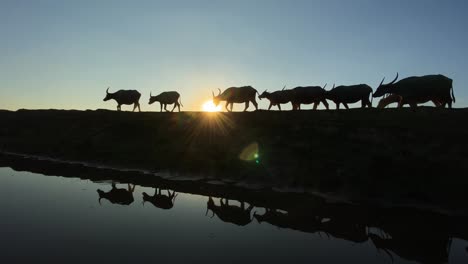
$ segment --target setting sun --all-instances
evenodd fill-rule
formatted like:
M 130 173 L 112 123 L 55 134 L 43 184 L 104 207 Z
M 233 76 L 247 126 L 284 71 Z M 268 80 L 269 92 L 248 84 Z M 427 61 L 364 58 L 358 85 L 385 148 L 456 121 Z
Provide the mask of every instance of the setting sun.
M 217 112 L 221 111 L 221 105 L 215 106 L 213 102 L 211 100 L 206 102 L 202 105 L 202 110 L 206 112 Z

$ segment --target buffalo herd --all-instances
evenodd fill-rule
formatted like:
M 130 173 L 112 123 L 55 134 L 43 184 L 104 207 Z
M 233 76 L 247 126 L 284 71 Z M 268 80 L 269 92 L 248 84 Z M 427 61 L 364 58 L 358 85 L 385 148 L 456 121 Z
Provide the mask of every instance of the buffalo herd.
M 349 110 L 348 104 L 361 102 L 361 108 L 367 107 L 372 108 L 372 98 L 383 97 L 378 104 L 377 108 L 383 108 L 392 103 L 397 103 L 399 108 L 407 104 L 414 110 L 418 104 L 431 102 L 437 107 L 445 108 L 446 104 L 450 109 L 455 101 L 453 90 L 452 79 L 442 75 L 428 75 L 416 77 L 409 77 L 398 81 L 398 72 L 395 79 L 389 83 L 384 84 L 385 77 L 375 91 L 367 84 L 361 84 L 346 86 L 342 85 L 338 86 L 333 85 L 333 89 L 325 90 L 326 86 L 301 86 L 289 89 L 285 87 L 281 90 L 273 92 L 264 91 L 261 95 L 253 86 L 230 87 L 222 91 L 218 88 L 218 95 L 212 94 L 212 101 L 217 107 L 222 101 L 226 101 L 225 108 L 231 113 L 234 103 L 241 103 L 245 104 L 244 112 L 249 108 L 251 102 L 258 111 L 257 95 L 260 100 L 266 99 L 270 102 L 268 110 L 275 106 L 281 111 L 281 104 L 291 104 L 293 110 L 300 110 L 302 105 L 313 104 L 314 110 L 321 102 L 328 111 L 329 107 L 327 100 L 332 101 L 338 110 L 341 104 Z M 117 103 L 117 110 L 121 111 L 121 105 L 134 105 L 133 112 L 137 108 L 141 112 L 139 101 L 141 94 L 135 90 L 120 90 L 111 94 L 108 87 L 104 101 L 114 99 Z M 154 96 L 150 93 L 149 105 L 155 102 L 160 102 L 160 111 L 166 110 L 167 105 L 174 105 L 171 112 L 177 107 L 179 111 L 182 105 L 179 92 L 169 91 Z

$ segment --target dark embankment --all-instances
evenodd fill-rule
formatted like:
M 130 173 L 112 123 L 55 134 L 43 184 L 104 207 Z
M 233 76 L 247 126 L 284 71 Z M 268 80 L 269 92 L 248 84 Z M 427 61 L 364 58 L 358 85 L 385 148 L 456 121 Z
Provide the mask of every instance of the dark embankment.
M 323 192 L 334 192 L 358 198 L 412 199 L 429 203 L 459 205 L 468 201 L 467 185 L 468 150 L 464 141 L 468 133 L 468 110 L 463 109 L 455 110 L 428 108 L 422 108 L 415 112 L 405 109 L 330 111 L 266 112 L 217 114 L 199 113 L 136 113 L 105 111 L 57 111 L 53 110 L 33 111 L 1 112 L 0 147 L 5 151 L 96 163 L 119 167 L 147 169 L 153 171 L 171 171 L 191 175 L 203 175 L 209 178 L 229 179 L 239 181 L 262 182 L 269 185 L 307 187 Z

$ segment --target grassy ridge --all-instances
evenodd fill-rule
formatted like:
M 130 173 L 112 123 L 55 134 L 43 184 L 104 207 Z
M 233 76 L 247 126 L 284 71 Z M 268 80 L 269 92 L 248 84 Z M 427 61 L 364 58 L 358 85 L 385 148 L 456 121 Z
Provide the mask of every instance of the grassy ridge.
M 0 130 L 0 148 L 9 151 L 105 164 L 120 167 L 134 167 L 158 171 L 169 170 L 190 174 L 201 174 L 207 177 L 260 182 L 276 185 L 307 186 L 322 191 L 333 191 L 355 196 L 414 199 L 435 202 L 468 200 L 467 187 L 468 151 L 465 138 L 468 133 L 468 109 L 450 110 L 446 109 L 422 108 L 414 113 L 407 109 L 357 109 L 346 111 L 317 111 L 229 113 L 208 114 L 195 112 L 177 113 L 137 113 L 106 111 L 61 111 L 55 110 L 0 112 L 2 123 Z M 258 145 L 258 152 L 246 151 L 247 146 Z M 239 158 L 242 152 L 252 159 L 248 162 Z

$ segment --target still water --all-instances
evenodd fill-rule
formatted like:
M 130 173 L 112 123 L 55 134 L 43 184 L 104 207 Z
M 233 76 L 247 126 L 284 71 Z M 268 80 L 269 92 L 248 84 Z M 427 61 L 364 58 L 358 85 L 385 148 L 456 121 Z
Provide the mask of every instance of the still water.
M 454 219 L 441 216 L 411 214 L 406 215 L 403 211 L 359 209 L 354 213 L 354 208 L 342 207 L 331 209 L 322 206 L 319 214 L 299 203 L 292 205 L 289 211 L 262 208 L 245 202 L 223 200 L 223 207 L 219 197 L 210 197 L 179 192 L 175 190 L 158 190 L 154 188 L 117 183 L 112 188 L 112 182 L 95 182 L 78 178 L 48 176 L 27 172 L 18 172 L 6 167 L 0 169 L 0 206 L 1 210 L 0 227 L 0 263 L 49 262 L 74 263 L 118 263 L 157 262 L 166 261 L 172 263 L 468 263 L 468 231 L 464 219 Z M 340 212 L 326 215 L 327 211 Z

